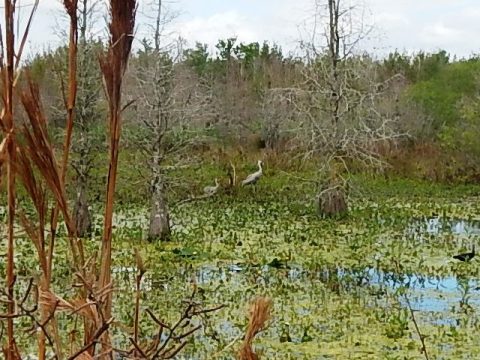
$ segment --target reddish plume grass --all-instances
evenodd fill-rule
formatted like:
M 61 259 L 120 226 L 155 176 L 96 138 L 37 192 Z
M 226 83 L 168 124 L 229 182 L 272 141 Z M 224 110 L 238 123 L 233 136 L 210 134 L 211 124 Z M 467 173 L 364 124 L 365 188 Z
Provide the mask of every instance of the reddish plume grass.
M 2 48 L 2 65 L 3 94 L 2 98 L 4 107 L 1 116 L 2 130 L 3 128 L 5 138 L 14 134 L 15 129 L 13 115 L 14 71 L 15 43 L 14 17 L 15 3 L 11 0 L 5 0 L 4 4 L 6 45 Z M 14 227 L 16 204 L 15 177 L 15 172 L 14 167 L 16 162 L 15 139 L 13 136 L 6 144 L 7 167 L 7 187 L 8 209 L 7 232 L 6 286 L 7 286 L 7 294 L 10 299 L 14 297 L 14 285 L 15 281 L 14 264 Z M 14 321 L 12 317 L 15 313 L 15 302 L 9 301 L 7 305 L 7 343 L 4 348 L 5 356 L 7 360 L 13 360 L 18 358 L 18 352 L 16 348 L 14 333 Z M 3 37 L 1 42 L 3 46 Z
M 135 19 L 137 6 L 136 0 L 110 0 L 109 47 L 107 52 L 100 57 L 99 61 L 103 75 L 109 110 L 109 133 L 110 137 L 109 158 L 109 165 L 103 235 L 101 251 L 101 261 L 99 281 L 99 288 L 106 288 L 111 282 L 112 223 L 115 190 L 118 164 L 119 147 L 121 131 L 121 93 L 123 80 L 127 66 L 134 36 Z M 103 311 L 106 318 L 110 318 L 112 311 L 112 296 L 108 294 Z M 103 353 L 108 353 L 111 349 L 108 332 L 104 332 Z
M 250 308 L 249 322 L 243 344 L 238 355 L 239 360 L 258 360 L 260 359 L 259 355 L 255 353 L 252 347 L 253 340 L 257 334 L 266 329 L 268 319 L 269 321 L 272 305 L 272 300 L 267 297 L 258 297 L 252 304 Z
M 47 131 L 47 123 L 38 86 L 32 80 L 27 70 L 21 82 L 22 90 L 14 89 L 20 74 L 16 69 L 19 63 L 13 48 L 14 33 L 13 20 L 15 1 L 5 0 L 6 26 L 6 49 L 0 53 L 4 108 L 0 116 L 0 130 L 4 133 L 0 145 L 0 174 L 4 165 L 7 170 L 8 216 L 6 289 L 2 293 L 7 309 L 6 314 L 0 314 L 0 319 L 7 321 L 7 341 L 2 347 L 6 360 L 22 359 L 14 337 L 19 335 L 18 329 L 14 329 L 14 319 L 25 318 L 31 321 L 33 331 L 38 332 L 38 359 L 46 360 L 47 348 L 52 350 L 56 359 L 80 360 L 109 359 L 113 356 L 109 329 L 113 322 L 112 313 L 111 255 L 112 247 L 112 220 L 121 127 L 122 100 L 121 95 L 123 79 L 131 50 L 137 5 L 135 0 L 110 0 L 110 38 L 108 51 L 100 57 L 99 63 L 103 73 L 109 107 L 110 163 L 108 175 L 103 237 L 99 265 L 96 251 L 86 260 L 83 245 L 77 238 L 75 226 L 69 207 L 66 192 L 66 177 L 73 126 L 77 87 L 77 0 L 64 0 L 64 6 L 70 17 L 70 32 L 68 82 L 68 96 L 64 96 L 67 113 L 67 125 L 61 162 L 57 160 L 54 147 Z M 175 357 L 188 343 L 187 338 L 200 329 L 202 325 L 193 326 L 190 319 L 222 309 L 223 305 L 204 310 L 194 298 L 196 287 L 178 321 L 171 325 L 164 322 L 147 309 L 147 313 L 158 328 L 153 340 L 145 344 L 141 338 L 141 287 L 142 277 L 146 271 L 140 253 L 136 253 L 136 264 L 139 271 L 136 282 L 132 348 L 128 350 L 114 349 L 119 353 L 123 353 L 130 358 L 166 359 Z M 38 281 L 31 279 L 27 290 L 18 300 L 14 296 L 15 275 L 14 268 L 14 231 L 15 216 L 19 220 L 32 243 L 40 268 Z M 73 271 L 72 285 L 77 289 L 70 299 L 60 297 L 52 285 L 54 254 L 61 250 L 54 252 L 56 232 L 61 215 L 65 223 L 70 247 L 68 255 Z M 37 214 L 20 211 L 16 214 L 15 203 L 17 177 Z M 253 316 L 247 337 L 249 345 L 268 317 L 261 303 Z M 26 115 L 26 123 L 16 129 L 13 119 L 13 103 L 14 95 L 20 99 Z M 68 336 L 69 342 L 60 334 L 58 322 L 78 318 L 83 321 L 83 335 L 75 319 L 75 329 Z M 21 54 L 26 38 L 25 33 L 17 54 Z M 27 24 L 27 33 L 33 16 L 33 11 Z M 33 307 L 25 306 L 27 301 L 34 303 Z M 47 230 L 48 222 L 51 232 L 49 237 Z M 0 36 L 0 44 L 3 48 L 3 40 Z M 168 334 L 166 338 L 162 337 L 163 332 Z M 34 10 L 38 4 L 36 0 Z

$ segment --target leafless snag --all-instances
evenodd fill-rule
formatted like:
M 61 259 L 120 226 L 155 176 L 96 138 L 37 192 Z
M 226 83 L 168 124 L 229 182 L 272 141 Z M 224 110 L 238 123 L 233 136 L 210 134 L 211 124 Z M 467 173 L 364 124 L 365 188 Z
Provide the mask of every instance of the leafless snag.
M 102 81 L 97 59 L 100 43 L 94 40 L 90 31 L 94 18 L 99 3 L 91 0 L 81 0 L 79 4 L 78 67 L 78 84 L 77 99 L 75 105 L 75 130 L 77 135 L 72 140 L 72 152 L 78 156 L 72 158 L 71 165 L 75 171 L 75 189 L 76 197 L 73 212 L 78 237 L 85 238 L 92 234 L 92 218 L 89 207 L 88 187 L 91 180 L 91 174 L 94 167 L 95 151 L 101 148 L 93 130 L 96 120 L 104 116 L 99 107 L 101 100 Z M 123 107 L 123 111 L 128 104 Z
M 175 19 L 176 14 L 161 0 L 154 0 L 148 7 L 152 15 L 146 14 L 146 18 L 151 18 L 153 24 L 146 24 L 151 28 L 154 41 L 153 47 L 147 41 L 136 61 L 132 62 L 129 74 L 133 84 L 136 102 L 131 124 L 139 129 L 141 136 L 135 136 L 135 145 L 141 149 L 148 170 L 145 179 L 149 183 L 150 205 L 150 212 L 149 227 L 147 236 L 149 240 L 168 240 L 171 233 L 167 192 L 169 187 L 169 179 L 166 172 L 165 161 L 186 148 L 190 143 L 190 139 L 177 139 L 175 135 L 180 126 L 186 123 L 186 116 L 184 94 L 191 85 L 181 86 L 178 80 L 179 65 L 177 61 L 182 55 L 182 50 L 180 44 L 173 42 L 163 42 L 165 27 Z
M 305 157 L 320 156 L 323 164 L 318 171 L 322 186 L 318 191 L 319 211 L 322 215 L 347 211 L 347 194 L 345 185 L 352 163 L 359 163 L 366 167 L 379 168 L 387 166 L 377 150 L 381 144 L 393 142 L 405 135 L 397 132 L 396 119 L 378 110 L 378 101 L 383 92 L 394 79 L 381 82 L 376 78 L 374 61 L 367 56 L 355 53 L 359 43 L 371 32 L 372 27 L 365 23 L 365 10 L 359 6 L 347 4 L 338 0 L 315 0 L 316 12 L 311 43 L 303 43 L 306 54 L 306 63 L 303 69 L 304 82 L 299 86 L 298 93 L 292 104 L 300 120 L 299 139 L 306 151 Z M 319 34 L 326 39 L 326 44 L 318 44 Z

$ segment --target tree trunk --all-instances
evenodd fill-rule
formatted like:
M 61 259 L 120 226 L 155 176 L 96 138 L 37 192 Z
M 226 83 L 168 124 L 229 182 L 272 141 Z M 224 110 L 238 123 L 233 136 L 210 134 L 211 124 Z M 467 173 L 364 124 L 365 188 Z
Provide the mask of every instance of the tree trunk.
M 148 241 L 160 240 L 163 241 L 169 240 L 170 236 L 170 228 L 169 215 L 165 193 L 165 186 L 160 176 L 156 176 L 152 184 L 151 193 L 151 204 L 150 221 L 148 235 Z
M 86 238 L 91 236 L 92 232 L 92 218 L 89 210 L 88 191 L 88 180 L 90 176 L 92 152 L 87 140 L 87 131 L 85 127 L 85 123 L 81 121 L 81 128 L 79 132 L 79 139 L 77 140 L 75 148 L 79 155 L 78 159 L 71 163 L 76 172 L 76 196 L 74 208 L 74 217 L 75 219 L 77 236 L 81 238 Z
M 341 217 L 347 214 L 348 210 L 347 198 L 345 190 L 342 186 L 329 186 L 321 191 L 317 199 L 317 211 L 320 216 L 325 217 Z
M 81 238 L 85 238 L 90 236 L 92 232 L 92 224 L 91 215 L 89 209 L 88 199 L 87 194 L 87 185 L 85 179 L 81 175 L 77 181 L 77 196 L 74 208 L 74 213 L 76 225 L 77 236 Z
M 265 125 L 265 126 L 262 130 L 262 139 L 265 143 L 265 147 L 270 150 L 275 150 L 277 147 L 280 137 L 280 133 L 279 124 L 277 123 L 269 123 Z
M 329 21 L 330 33 L 328 37 L 328 43 L 331 66 L 331 79 L 329 80 L 331 93 L 330 108 L 332 124 L 334 125 L 336 132 L 338 132 L 338 126 L 340 115 L 339 116 L 340 109 L 340 105 L 342 94 L 339 78 L 338 66 L 341 58 L 340 51 L 339 18 L 340 20 L 339 5 L 340 7 L 339 0 L 328 0 L 329 16 Z

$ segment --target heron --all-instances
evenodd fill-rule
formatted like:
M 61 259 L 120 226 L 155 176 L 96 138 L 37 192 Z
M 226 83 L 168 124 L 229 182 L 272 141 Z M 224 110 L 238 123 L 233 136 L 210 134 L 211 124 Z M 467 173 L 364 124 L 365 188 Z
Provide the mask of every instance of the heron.
M 253 184 L 251 185 L 255 185 L 262 175 L 263 171 L 262 166 L 263 162 L 260 160 L 258 160 L 258 170 L 255 172 L 249 175 L 248 175 L 246 179 L 242 181 L 242 186 L 248 185 Z
M 210 195 L 211 195 L 217 192 L 220 186 L 220 185 L 217 178 L 215 178 L 215 186 L 205 186 L 203 190 L 205 194 Z
M 470 261 L 475 255 L 475 246 L 473 243 L 472 247 L 472 251 L 467 253 L 464 253 L 453 256 L 453 258 L 461 261 L 466 262 Z

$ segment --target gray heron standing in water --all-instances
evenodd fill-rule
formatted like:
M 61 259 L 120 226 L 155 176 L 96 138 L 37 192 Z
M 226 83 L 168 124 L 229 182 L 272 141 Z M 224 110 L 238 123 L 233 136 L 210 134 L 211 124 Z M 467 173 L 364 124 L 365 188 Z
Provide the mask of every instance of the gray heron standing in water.
M 242 186 L 249 185 L 255 185 L 262 175 L 263 171 L 262 166 L 263 162 L 260 160 L 258 160 L 258 170 L 255 172 L 249 175 L 248 175 L 246 179 L 242 181 Z

